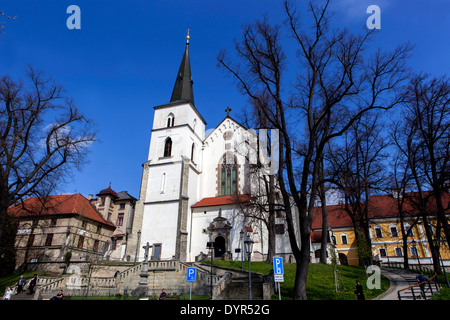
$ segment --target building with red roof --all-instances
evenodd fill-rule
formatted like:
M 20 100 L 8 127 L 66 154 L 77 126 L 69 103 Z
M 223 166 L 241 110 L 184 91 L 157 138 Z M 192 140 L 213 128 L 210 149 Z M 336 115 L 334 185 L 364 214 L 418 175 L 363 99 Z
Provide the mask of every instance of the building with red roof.
M 398 198 L 397 194 L 372 196 L 369 201 L 368 213 L 370 222 L 370 234 L 372 246 L 372 254 L 374 258 L 384 263 L 403 262 L 405 254 L 402 237 L 406 237 L 408 254 L 411 264 L 432 264 L 432 256 L 425 228 L 428 227 L 435 236 L 437 207 L 434 197 L 429 191 L 424 194 L 426 200 L 427 226 L 426 226 L 417 206 L 418 198 L 418 193 L 405 193 Z M 327 214 L 328 252 L 332 251 L 339 263 L 343 264 L 358 265 L 359 261 L 354 227 L 350 216 L 346 211 L 344 205 L 334 205 L 326 207 Z M 318 263 L 321 246 L 322 232 L 322 208 L 318 205 L 315 209 L 312 223 L 311 242 L 314 259 Z M 447 244 L 444 240 L 440 248 L 442 257 L 446 265 L 450 265 L 450 251 Z M 448 218 L 450 214 L 450 197 L 448 192 L 443 192 L 442 200 Z M 402 204 L 403 228 L 401 223 L 399 207 L 400 202 Z M 402 234 L 409 230 L 408 236 Z M 331 259 L 331 254 L 327 255 Z
M 76 194 L 56 195 L 45 197 L 35 197 L 26 199 L 9 208 L 7 213 L 18 220 L 18 229 L 16 239 L 16 263 L 18 267 L 24 263 L 33 265 L 37 268 L 60 272 L 60 268 L 64 267 L 66 254 L 71 251 L 71 261 L 84 261 L 90 257 L 101 258 L 109 255 L 111 239 L 116 228 L 113 223 L 104 219 L 88 199 L 78 193 Z

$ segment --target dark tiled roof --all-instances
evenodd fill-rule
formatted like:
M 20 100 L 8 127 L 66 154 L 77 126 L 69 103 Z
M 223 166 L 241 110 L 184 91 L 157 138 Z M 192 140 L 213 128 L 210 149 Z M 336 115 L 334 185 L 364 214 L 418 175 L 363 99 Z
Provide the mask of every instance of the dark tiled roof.
M 97 195 L 111 195 L 117 198 L 118 196 L 118 195 L 111 187 L 110 185 L 109 187 L 100 191 Z
M 110 222 L 105 220 L 88 199 L 87 199 L 79 193 L 75 194 L 67 195 L 56 195 L 43 198 L 38 198 L 36 197 L 27 199 L 22 202 L 8 208 L 8 213 L 17 217 L 25 217 L 37 215 L 51 215 L 72 214 L 76 214 L 109 226 L 115 226 Z

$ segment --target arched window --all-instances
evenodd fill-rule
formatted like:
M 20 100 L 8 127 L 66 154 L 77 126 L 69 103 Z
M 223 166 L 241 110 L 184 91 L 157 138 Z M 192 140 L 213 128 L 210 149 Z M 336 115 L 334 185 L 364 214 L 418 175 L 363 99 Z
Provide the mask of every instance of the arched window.
M 164 157 L 170 157 L 171 155 L 172 145 L 172 141 L 170 137 L 166 139 L 164 149 Z
M 232 155 L 224 155 L 220 164 L 218 168 L 219 176 L 218 187 L 219 195 L 222 196 L 228 195 L 232 195 L 237 193 L 237 178 L 238 176 L 236 158 Z
M 174 125 L 174 115 L 171 113 L 170 113 L 167 119 L 167 127 L 173 127 Z

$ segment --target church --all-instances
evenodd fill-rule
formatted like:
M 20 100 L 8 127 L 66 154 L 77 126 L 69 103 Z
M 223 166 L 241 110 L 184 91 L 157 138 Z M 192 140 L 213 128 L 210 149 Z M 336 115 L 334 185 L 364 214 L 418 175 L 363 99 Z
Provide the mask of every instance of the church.
M 138 260 L 142 260 L 144 256 L 143 246 L 150 245 L 149 259 L 164 260 L 174 259 L 185 262 L 198 261 L 209 258 L 211 253 L 215 259 L 228 259 L 237 260 L 246 259 L 243 242 L 249 237 L 253 241 L 252 260 L 263 260 L 268 251 L 268 232 L 264 222 L 260 219 L 251 218 L 246 214 L 254 188 L 255 180 L 252 176 L 248 153 L 239 151 L 242 146 L 248 150 L 248 145 L 254 141 L 254 134 L 229 115 L 231 110 L 228 106 L 224 112 L 225 118 L 212 130 L 205 131 L 207 123 L 195 106 L 194 95 L 189 53 L 189 34 L 169 104 L 154 107 L 154 116 L 147 162 L 143 164 L 142 178 L 139 199 L 136 204 L 133 227 L 133 241 L 131 241 L 129 254 L 134 256 L 136 251 Z M 287 231 L 281 215 L 278 215 L 276 227 L 276 254 L 289 257 L 291 253 Z

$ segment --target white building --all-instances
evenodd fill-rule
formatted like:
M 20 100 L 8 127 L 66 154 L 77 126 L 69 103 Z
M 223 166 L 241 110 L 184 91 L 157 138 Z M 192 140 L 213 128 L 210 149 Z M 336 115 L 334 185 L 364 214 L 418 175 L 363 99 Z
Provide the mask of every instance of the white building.
M 139 200 L 136 205 L 133 233 L 140 231 L 139 237 L 133 239 L 139 243 L 139 259 L 143 259 L 144 253 L 143 246 L 148 243 L 152 247 L 150 253 L 151 259 L 176 259 L 190 262 L 204 258 L 208 253 L 207 242 L 215 242 L 214 257 L 241 260 L 241 255 L 236 249 L 242 249 L 242 234 L 249 234 L 255 243 L 253 249 L 253 259 L 262 259 L 267 252 L 267 230 L 264 224 L 253 219 L 244 218 L 245 204 L 250 199 L 252 187 L 247 156 L 236 150 L 250 142 L 253 134 L 229 116 L 229 107 L 222 122 L 205 137 L 206 122 L 196 108 L 194 102 L 189 54 L 189 36 L 169 104 L 154 107 L 154 118 L 147 162 L 143 163 L 143 173 Z M 286 229 L 283 224 L 283 219 L 279 219 L 277 230 L 276 253 L 287 255 L 291 253 Z

